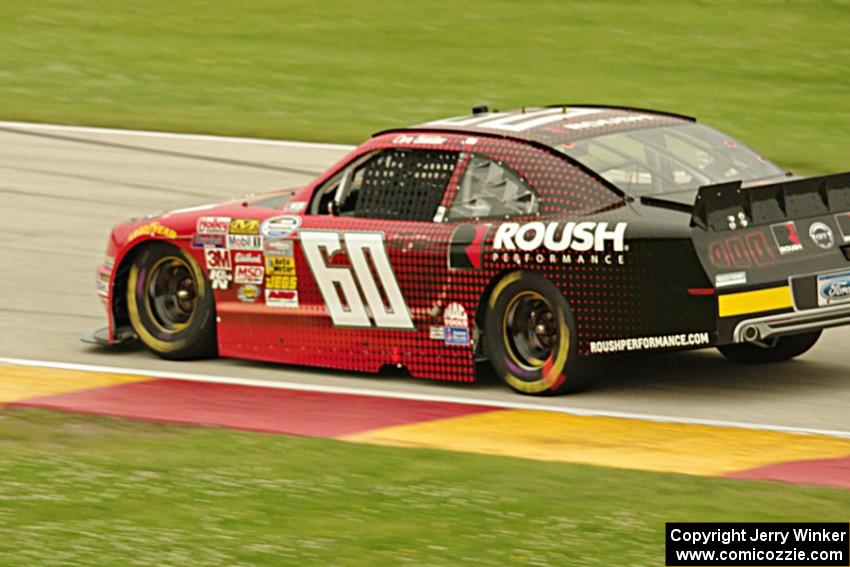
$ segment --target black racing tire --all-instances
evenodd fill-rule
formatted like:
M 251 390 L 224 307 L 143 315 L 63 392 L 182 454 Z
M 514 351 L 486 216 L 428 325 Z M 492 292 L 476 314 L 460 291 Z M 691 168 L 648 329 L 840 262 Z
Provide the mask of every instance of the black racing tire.
M 531 395 L 553 395 L 578 391 L 586 387 L 590 380 L 577 353 L 577 337 L 575 320 L 566 300 L 556 286 L 546 278 L 531 272 L 518 271 L 507 274 L 495 285 L 488 299 L 488 310 L 484 326 L 484 341 L 491 365 L 497 376 L 519 393 Z
M 783 362 L 801 355 L 813 347 L 821 335 L 821 330 L 811 332 L 786 336 L 778 337 L 772 346 L 764 346 L 748 343 L 741 343 L 719 346 L 718 350 L 729 360 L 737 363 L 758 364 Z
M 211 287 L 198 263 L 186 252 L 174 246 L 158 242 L 143 245 L 132 257 L 128 277 L 126 295 L 129 317 L 133 330 L 145 346 L 160 357 L 172 360 L 185 360 L 211 357 L 217 354 L 215 305 Z

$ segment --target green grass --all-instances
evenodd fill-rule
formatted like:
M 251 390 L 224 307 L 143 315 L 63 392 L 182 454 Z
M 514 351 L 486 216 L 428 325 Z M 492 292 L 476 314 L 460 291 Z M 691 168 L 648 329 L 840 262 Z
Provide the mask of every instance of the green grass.
M 553 0 L 535 2 L 450 0 L 374 0 L 370 2 L 258 0 L 247 2 L 184 0 L 139 0 L 131 3 L 94 0 L 3 0 L 0 4 L 0 118 L 347 142 L 356 142 L 377 130 L 467 112 L 472 104 L 485 102 L 501 108 L 560 102 L 591 102 L 647 106 L 692 114 L 733 133 L 787 167 L 809 172 L 850 170 L 850 6 L 847 1 L 574 2 Z
M 318 565 L 617 565 L 646 566 L 662 564 L 664 522 L 691 520 L 787 521 L 792 520 L 847 521 L 850 492 L 783 485 L 650 473 L 427 450 L 389 448 L 207 428 L 169 426 L 104 418 L 31 411 L 0 411 L 0 565 Z

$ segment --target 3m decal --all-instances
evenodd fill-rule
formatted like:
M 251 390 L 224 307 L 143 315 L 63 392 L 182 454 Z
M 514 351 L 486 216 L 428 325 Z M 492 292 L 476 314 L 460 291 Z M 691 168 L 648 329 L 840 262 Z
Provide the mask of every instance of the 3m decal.
M 263 265 L 264 261 L 262 252 L 258 251 L 235 251 L 232 255 L 234 265 L 235 264 L 256 264 Z
M 850 272 L 841 272 L 843 273 L 818 275 L 817 277 L 818 299 L 818 306 L 825 306 L 850 301 Z
M 261 224 L 260 229 L 263 236 L 272 239 L 282 239 L 287 237 L 294 233 L 300 225 L 301 221 L 300 217 L 294 216 L 280 216 L 267 219 Z
M 262 237 L 255 235 L 239 235 L 229 234 L 227 237 L 227 241 L 228 247 L 234 250 L 263 250 L 263 241 Z
M 299 306 L 298 299 L 298 292 L 294 290 L 281 290 L 265 289 L 265 296 L 266 304 L 270 307 L 292 308 L 296 308 Z
M 225 248 L 227 244 L 226 236 L 223 234 L 196 234 L 193 235 L 192 242 L 192 248 Z
M 232 280 L 232 275 L 230 270 L 222 269 L 213 269 L 209 271 L 209 277 L 211 284 L 211 288 L 214 290 L 226 290 L 230 288 L 230 283 Z
M 800 240 L 794 220 L 772 225 L 770 228 L 779 250 L 780 254 L 784 255 L 803 250 L 803 246 Z
M 247 285 L 243 285 L 237 289 L 237 299 L 242 302 L 247 303 L 254 303 L 260 295 L 260 288 L 256 285 L 249 284 Z
M 833 232 L 829 226 L 822 222 L 813 222 L 809 228 L 809 235 L 812 241 L 819 247 L 823 249 L 829 249 L 833 247 L 835 242 Z
M 230 251 L 224 249 L 210 248 L 204 250 L 204 255 L 206 266 L 208 270 L 217 269 L 225 269 L 229 270 L 232 268 Z
M 234 283 L 239 284 L 262 284 L 264 277 L 264 270 L 263 266 L 245 265 L 236 265 L 234 272 Z
M 481 269 L 483 262 L 484 244 L 491 225 L 479 225 L 461 224 L 453 232 L 450 240 L 448 266 L 452 269 Z
M 672 335 L 605 340 L 601 341 L 593 341 L 589 343 L 591 353 L 609 353 L 683 347 L 705 345 L 710 344 L 710 334 L 705 332 Z
M 230 223 L 228 232 L 232 235 L 258 235 L 260 231 L 260 221 L 255 219 L 233 219 Z
M 402 295 L 384 245 L 383 232 L 350 232 L 342 233 L 323 231 L 301 231 L 300 236 L 305 256 L 319 288 L 334 325 L 358 327 L 372 327 L 372 322 L 367 311 L 367 305 L 376 327 L 404 329 L 414 329 L 407 305 Z M 326 264 L 325 256 L 330 259 L 344 248 L 352 267 L 332 267 Z M 361 291 L 366 304 L 361 298 Z
M 173 239 L 177 237 L 177 232 L 170 228 L 164 226 L 157 222 L 153 222 L 139 227 L 133 230 L 127 237 L 127 243 L 142 236 L 148 235 L 153 236 L 158 235 L 166 238 Z
M 196 224 L 196 232 L 200 234 L 226 234 L 230 225 L 231 219 L 230 217 L 199 217 Z

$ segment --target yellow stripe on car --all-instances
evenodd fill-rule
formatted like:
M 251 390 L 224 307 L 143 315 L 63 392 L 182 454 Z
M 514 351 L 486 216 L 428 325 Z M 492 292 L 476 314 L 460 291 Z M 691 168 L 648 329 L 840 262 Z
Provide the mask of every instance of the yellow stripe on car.
M 718 296 L 718 309 L 720 317 L 726 317 L 791 308 L 793 305 L 790 287 L 786 286 L 743 292 L 726 294 Z

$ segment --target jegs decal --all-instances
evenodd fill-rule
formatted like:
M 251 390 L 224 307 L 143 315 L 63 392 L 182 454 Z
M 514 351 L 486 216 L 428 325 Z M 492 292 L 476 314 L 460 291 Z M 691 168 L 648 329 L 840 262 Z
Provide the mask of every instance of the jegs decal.
M 318 286 L 333 323 L 338 326 L 367 327 L 373 326 L 368 313 L 370 311 L 375 327 L 411 330 L 415 328 L 392 267 L 384 243 L 384 235 L 380 232 L 350 232 L 318 231 L 301 231 L 300 236 L 304 253 Z M 324 257 L 331 258 L 343 249 L 343 245 L 352 267 L 332 267 L 326 264 Z M 367 253 L 375 270 L 376 280 L 366 257 Z M 360 289 L 366 301 L 365 305 L 361 298 Z M 384 301 L 379 286 L 383 289 Z

